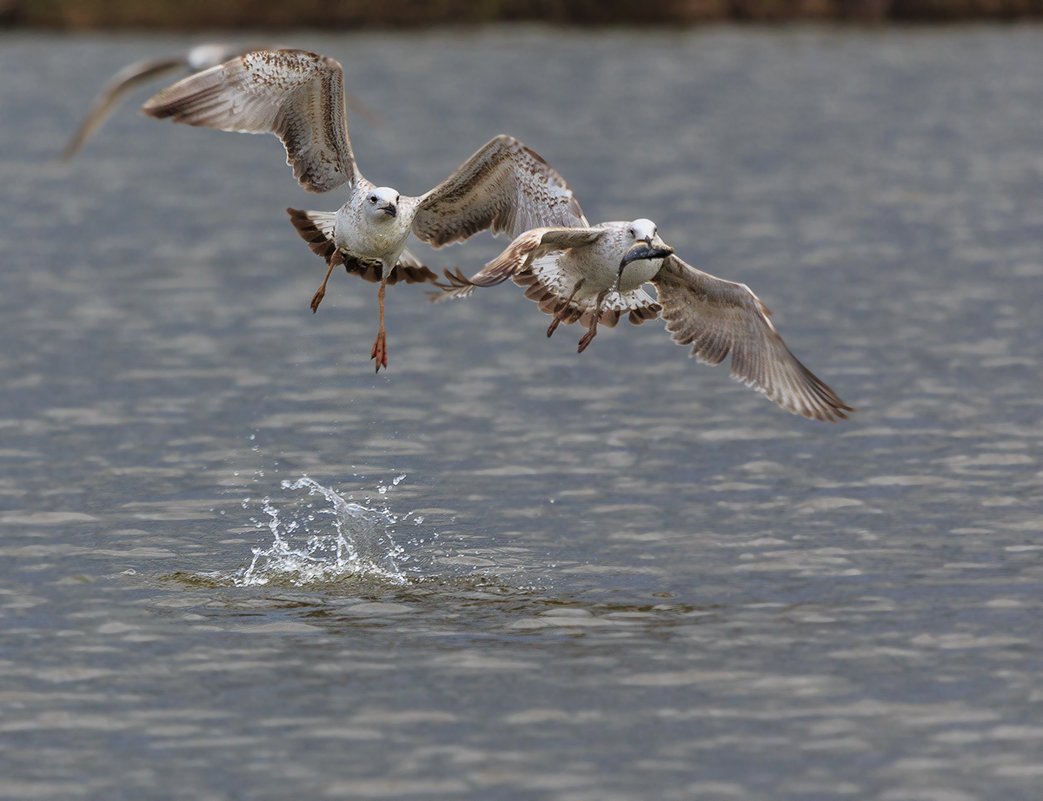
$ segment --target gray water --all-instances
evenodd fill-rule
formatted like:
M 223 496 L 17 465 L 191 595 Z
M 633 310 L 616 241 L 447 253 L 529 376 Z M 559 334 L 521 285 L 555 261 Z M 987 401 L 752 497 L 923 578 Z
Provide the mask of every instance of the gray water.
M 310 196 L 295 185 L 277 140 L 171 126 L 134 113 L 150 90 L 140 90 L 70 166 L 54 162 L 94 90 L 125 62 L 186 46 L 187 38 L 11 35 L 0 38 L 0 338 L 0 797 L 15 799 L 624 799 L 953 801 L 1039 798 L 1043 777 L 1043 370 L 1043 28 L 989 27 L 904 30 L 727 30 L 567 33 L 544 29 L 279 37 L 341 59 L 349 90 L 381 116 L 381 126 L 352 116 L 353 143 L 366 176 L 419 195 L 494 134 L 512 132 L 565 174 L 592 220 L 650 217 L 687 262 L 754 288 L 794 352 L 859 412 L 831 426 L 792 416 L 672 344 L 659 322 L 606 330 L 579 356 L 576 325 L 545 338 L 548 319 L 512 285 L 432 307 L 419 286 L 388 290 L 389 369 L 375 377 L 368 355 L 376 327 L 376 288 L 338 272 L 317 315 L 307 305 L 325 267 L 293 232 L 284 207 L 335 209 L 342 195 Z M 505 243 L 484 235 L 461 247 L 413 249 L 433 266 L 476 270 Z

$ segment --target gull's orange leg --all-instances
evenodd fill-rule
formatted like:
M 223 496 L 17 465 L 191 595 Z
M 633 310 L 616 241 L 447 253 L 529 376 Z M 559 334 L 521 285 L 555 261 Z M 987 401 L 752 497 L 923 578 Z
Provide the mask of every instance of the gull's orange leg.
M 386 337 L 384 323 L 384 302 L 386 285 L 386 281 L 382 280 L 378 291 L 379 311 L 379 327 L 378 334 L 373 346 L 371 354 L 371 358 L 377 361 L 375 371 L 378 373 L 381 367 L 387 368 L 386 341 Z
M 339 264 L 343 264 L 343 257 L 339 251 L 336 251 L 330 258 L 328 269 L 324 279 L 320 286 L 313 296 L 310 307 L 313 312 L 316 312 L 318 307 L 325 295 L 327 283 L 334 268 Z

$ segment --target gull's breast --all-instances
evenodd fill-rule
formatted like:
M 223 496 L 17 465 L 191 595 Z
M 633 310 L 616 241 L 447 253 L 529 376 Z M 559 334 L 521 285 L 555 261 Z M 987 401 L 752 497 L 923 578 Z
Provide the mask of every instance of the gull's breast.
M 625 292 L 635 289 L 646 283 L 650 282 L 659 271 L 662 265 L 663 259 L 641 259 L 629 263 L 624 269 L 620 281 L 620 291 Z
M 335 244 L 340 249 L 360 257 L 395 262 L 403 249 L 410 230 L 409 222 L 402 219 L 402 213 L 395 218 L 373 221 L 363 214 L 348 213 L 338 214 L 335 236 Z

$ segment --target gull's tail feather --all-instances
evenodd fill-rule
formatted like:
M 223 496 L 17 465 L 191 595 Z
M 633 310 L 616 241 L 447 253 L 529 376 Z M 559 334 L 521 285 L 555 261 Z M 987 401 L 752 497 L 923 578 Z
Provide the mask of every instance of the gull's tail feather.
M 431 291 L 427 293 L 430 302 L 440 302 L 450 299 L 461 299 L 471 296 L 477 287 L 463 273 L 458 266 L 454 271 L 447 268 L 442 271 L 449 284 L 440 283 L 436 281 L 432 282 L 438 287 L 438 291 Z

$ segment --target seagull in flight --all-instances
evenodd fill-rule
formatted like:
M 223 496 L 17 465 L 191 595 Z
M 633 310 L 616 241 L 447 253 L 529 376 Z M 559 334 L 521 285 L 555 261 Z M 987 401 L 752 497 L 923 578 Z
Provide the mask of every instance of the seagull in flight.
M 487 287 L 512 279 L 553 318 L 546 335 L 551 336 L 559 324 L 579 322 L 588 329 L 579 341 L 578 352 L 585 350 L 595 336 L 599 324 L 611 327 L 625 314 L 635 325 L 661 315 L 675 343 L 691 346 L 691 355 L 708 364 L 719 364 L 731 353 L 731 376 L 758 391 L 788 411 L 811 419 L 834 422 L 855 411 L 790 352 L 770 319 L 770 312 L 748 286 L 718 278 L 684 263 L 660 237 L 656 225 L 648 218 L 578 227 L 538 227 L 518 235 L 502 253 L 469 279 L 460 270 L 444 272 L 450 284 L 434 294 L 433 300 L 470 295 L 477 287 Z M 654 300 L 641 286 L 651 282 L 659 296 Z
M 481 231 L 506 232 L 513 237 L 538 226 L 587 226 L 582 210 L 565 180 L 535 152 L 505 134 L 493 138 L 436 187 L 420 196 L 405 196 L 392 187 L 374 185 L 359 172 L 350 143 L 345 110 L 342 66 L 334 59 L 305 51 L 284 49 L 251 52 L 183 80 L 158 93 L 142 106 L 145 114 L 192 125 L 250 133 L 273 133 L 282 140 L 296 178 L 308 191 L 325 192 L 346 185 L 349 198 L 336 212 L 287 209 L 292 223 L 313 251 L 327 260 L 328 270 L 310 305 L 316 311 L 333 268 L 342 264 L 348 272 L 379 283 L 380 326 L 371 353 L 378 371 L 387 364 L 384 304 L 385 286 L 400 281 L 438 283 L 438 277 L 404 247 L 410 233 L 435 247 L 461 241 Z

